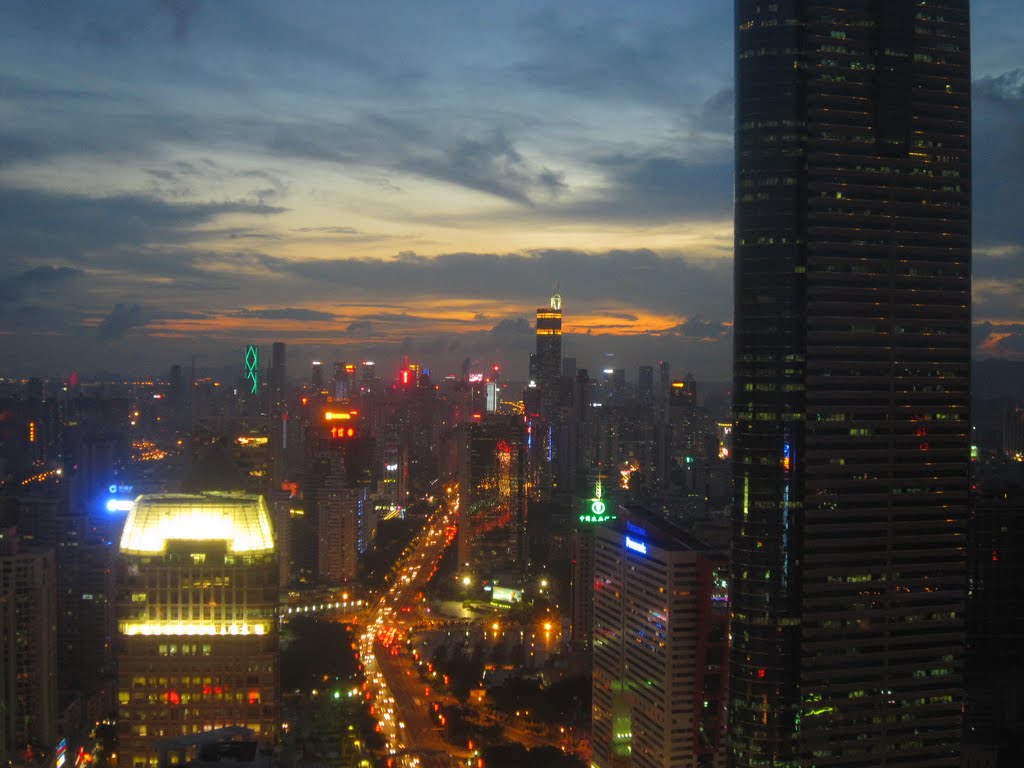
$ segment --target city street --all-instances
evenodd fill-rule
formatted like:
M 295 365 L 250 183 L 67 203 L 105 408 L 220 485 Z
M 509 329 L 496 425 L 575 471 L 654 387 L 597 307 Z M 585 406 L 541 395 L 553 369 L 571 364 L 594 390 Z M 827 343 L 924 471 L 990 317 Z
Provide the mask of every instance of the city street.
M 369 690 L 389 753 L 394 756 L 395 766 L 446 768 L 454 763 L 452 752 L 428 717 L 422 697 L 417 696 L 418 684 L 413 686 L 395 657 L 402 645 L 402 640 L 417 619 L 419 596 L 454 536 L 457 500 L 451 508 L 444 499 L 431 514 L 421 531 L 406 550 L 394 569 L 394 579 L 389 589 L 370 610 L 359 644 Z

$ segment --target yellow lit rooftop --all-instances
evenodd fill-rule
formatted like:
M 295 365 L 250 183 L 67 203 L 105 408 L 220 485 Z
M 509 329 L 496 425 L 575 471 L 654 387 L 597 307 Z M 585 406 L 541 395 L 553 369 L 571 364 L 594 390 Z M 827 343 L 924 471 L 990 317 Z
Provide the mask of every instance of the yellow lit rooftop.
M 168 540 L 205 541 L 226 541 L 229 554 L 271 552 L 274 548 L 272 529 L 267 507 L 262 496 L 235 494 L 206 493 L 202 494 L 155 494 L 138 496 L 127 517 L 120 542 L 120 552 L 127 554 L 165 554 Z

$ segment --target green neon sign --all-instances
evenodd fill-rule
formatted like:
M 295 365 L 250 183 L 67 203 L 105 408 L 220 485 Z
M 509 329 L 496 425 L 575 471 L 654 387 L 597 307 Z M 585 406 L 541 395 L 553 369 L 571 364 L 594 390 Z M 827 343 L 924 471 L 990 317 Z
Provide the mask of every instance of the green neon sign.
M 594 523 L 601 522 L 605 522 L 616 518 L 608 509 L 608 505 L 599 499 L 590 499 L 590 506 L 587 507 L 587 511 L 580 515 L 580 522 Z
M 610 512 L 606 503 L 602 498 L 602 487 L 599 479 L 595 488 L 595 497 L 589 500 L 589 506 L 586 512 L 580 514 L 578 518 L 579 522 L 591 524 L 601 523 L 615 518 L 615 515 Z
M 245 379 L 251 382 L 251 389 L 250 394 L 256 394 L 258 390 L 258 348 L 254 345 L 249 345 L 246 350 L 245 357 Z

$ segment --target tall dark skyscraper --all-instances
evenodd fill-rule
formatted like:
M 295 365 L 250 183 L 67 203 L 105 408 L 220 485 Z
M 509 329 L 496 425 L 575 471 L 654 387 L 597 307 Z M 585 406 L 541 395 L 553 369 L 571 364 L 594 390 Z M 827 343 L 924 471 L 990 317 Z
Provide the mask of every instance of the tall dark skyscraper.
M 538 308 L 536 314 L 536 383 L 540 390 L 542 413 L 548 419 L 556 418 L 558 407 L 559 379 L 561 375 L 562 360 L 561 329 L 562 321 L 561 297 L 556 293 L 550 298 L 550 306 L 546 308 Z
M 969 22 L 967 0 L 854 0 L 845 3 L 737 0 L 734 478 L 730 764 L 734 766 L 929 766 L 959 766 L 965 573 L 964 534 L 968 501 L 971 199 Z

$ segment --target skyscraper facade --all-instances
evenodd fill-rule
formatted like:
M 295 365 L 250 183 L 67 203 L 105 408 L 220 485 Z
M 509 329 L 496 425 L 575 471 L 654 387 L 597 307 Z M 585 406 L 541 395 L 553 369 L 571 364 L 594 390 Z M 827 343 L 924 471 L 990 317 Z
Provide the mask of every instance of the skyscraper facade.
M 119 765 L 141 768 L 158 765 L 158 742 L 232 725 L 248 727 L 265 747 L 275 743 L 278 725 L 278 644 L 277 621 L 278 572 L 270 517 L 262 497 L 220 492 L 190 495 L 140 495 L 127 518 L 120 542 L 118 688 Z
M 734 403 L 734 491 L 730 759 L 733 766 L 959 766 L 965 562 L 964 535 L 968 500 L 971 198 L 969 25 L 967 0 L 856 0 L 847 3 L 736 0 L 736 171 Z
M 514 580 L 524 573 L 527 561 L 526 518 L 526 435 L 522 418 L 518 416 L 485 415 L 482 419 L 461 426 L 458 447 L 458 461 L 459 511 L 457 548 L 460 568 L 477 576 L 505 576 Z
M 556 294 L 551 297 L 549 307 L 536 309 L 536 384 L 540 388 L 541 408 L 542 415 L 551 420 L 557 415 L 558 405 L 559 379 L 561 375 L 562 357 L 562 321 L 561 296 Z
M 643 509 L 619 506 L 619 518 L 593 528 L 593 696 L 592 765 L 602 768 L 716 768 L 722 764 L 724 733 L 723 721 L 727 671 L 727 558 Z

